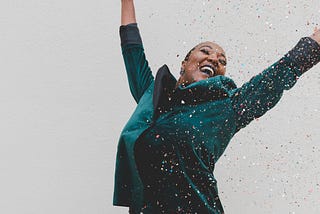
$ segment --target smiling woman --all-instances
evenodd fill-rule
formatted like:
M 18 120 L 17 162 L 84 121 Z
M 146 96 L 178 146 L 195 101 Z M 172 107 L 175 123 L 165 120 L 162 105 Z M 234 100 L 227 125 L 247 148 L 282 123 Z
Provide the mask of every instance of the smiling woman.
M 201 43 L 194 48 L 192 50 L 187 59 L 182 62 L 181 71 L 181 75 L 176 85 L 185 85 L 205 79 L 219 75 L 225 75 L 226 69 L 226 58 L 224 50 L 217 44 L 212 42 L 206 41 L 208 42 Z
M 240 87 L 236 86 L 232 79 L 225 76 L 226 70 L 226 55 L 224 51 L 218 44 L 211 42 L 201 43 L 193 48 L 182 62 L 180 76 L 178 80 L 174 78 L 166 65 L 161 67 L 154 78 L 145 56 L 141 39 L 135 18 L 133 0 L 122 0 L 122 24 L 120 28 L 121 46 L 131 92 L 137 103 L 136 109 L 121 133 L 118 148 L 115 179 L 114 200 L 114 205 L 130 207 L 130 213 L 224 213 L 218 194 L 217 182 L 213 173 L 215 164 L 222 155 L 233 136 L 253 120 L 263 115 L 277 104 L 285 90 L 292 88 L 297 81 L 298 77 L 320 61 L 320 31 L 316 29 L 311 37 L 303 37 L 294 48 L 265 70 Z

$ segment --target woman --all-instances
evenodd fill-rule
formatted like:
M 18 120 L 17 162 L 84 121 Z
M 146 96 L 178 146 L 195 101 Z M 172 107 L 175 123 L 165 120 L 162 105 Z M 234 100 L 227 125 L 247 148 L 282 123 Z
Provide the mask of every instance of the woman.
M 224 76 L 226 71 L 226 58 L 224 50 L 217 44 L 212 42 L 200 43 L 189 52 L 182 63 L 178 82 L 173 76 L 166 65 L 162 66 L 154 79 L 145 57 L 141 39 L 136 22 L 133 0 L 122 0 L 122 11 L 120 33 L 122 51 L 127 72 L 131 92 L 138 105 L 132 116 L 122 131 L 118 146 L 115 180 L 114 205 L 129 206 L 132 213 L 223 213 L 223 209 L 218 196 L 217 184 L 213 175 L 214 165 L 222 154 L 232 137 L 254 119 L 261 116 L 278 102 L 284 90 L 291 89 L 301 75 L 320 61 L 320 31 L 316 29 L 312 36 L 302 38 L 296 46 L 283 57 L 261 73 L 252 78 L 249 82 L 238 88 L 230 78 Z

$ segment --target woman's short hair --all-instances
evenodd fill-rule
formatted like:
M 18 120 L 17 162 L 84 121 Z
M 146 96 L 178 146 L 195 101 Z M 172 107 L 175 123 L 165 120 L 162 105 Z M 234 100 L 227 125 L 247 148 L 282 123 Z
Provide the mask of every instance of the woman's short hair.
M 188 61 L 189 58 L 192 52 L 197 46 L 196 46 L 192 48 L 187 54 L 184 59 L 184 61 Z

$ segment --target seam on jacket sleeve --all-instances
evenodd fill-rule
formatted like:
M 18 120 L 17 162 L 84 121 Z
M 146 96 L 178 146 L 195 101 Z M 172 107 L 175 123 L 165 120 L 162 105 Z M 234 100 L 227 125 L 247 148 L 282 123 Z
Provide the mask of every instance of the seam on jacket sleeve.
M 119 33 L 120 33 L 121 45 L 122 47 L 128 44 L 138 44 L 142 45 L 142 41 L 139 30 L 137 24 L 138 23 L 130 23 L 132 24 L 124 25 L 120 26 Z
M 290 66 L 295 67 L 299 69 L 293 69 L 297 71 L 298 71 L 297 75 L 300 76 L 320 61 L 320 46 L 316 41 L 309 37 L 302 37 L 295 47 L 286 54 L 285 57 L 292 61 L 292 65 Z

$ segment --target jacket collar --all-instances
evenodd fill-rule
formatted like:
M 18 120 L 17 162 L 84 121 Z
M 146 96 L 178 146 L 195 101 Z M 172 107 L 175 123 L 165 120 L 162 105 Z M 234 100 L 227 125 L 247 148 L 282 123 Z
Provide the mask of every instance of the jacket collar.
M 168 107 L 170 104 L 172 94 L 174 91 L 175 86 L 177 82 L 176 78 L 171 74 L 167 65 L 163 65 L 158 71 L 156 75 L 154 89 L 153 95 L 153 99 L 154 115 L 157 116 L 164 110 L 164 108 Z
M 230 90 L 235 89 L 236 85 L 233 80 L 227 77 L 223 76 L 217 76 L 204 80 L 199 81 L 185 86 L 179 86 L 175 88 L 177 81 L 175 77 L 171 74 L 167 65 L 163 65 L 158 71 L 156 75 L 153 95 L 154 117 L 155 120 L 161 113 L 165 112 L 174 106 L 183 105 L 195 105 L 200 103 L 205 102 L 222 99 L 228 97 Z

